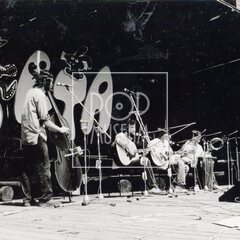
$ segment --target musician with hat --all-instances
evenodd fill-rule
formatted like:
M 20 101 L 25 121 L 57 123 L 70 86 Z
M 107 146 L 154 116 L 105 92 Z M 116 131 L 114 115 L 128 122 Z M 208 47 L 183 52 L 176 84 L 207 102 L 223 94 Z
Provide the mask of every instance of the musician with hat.
M 202 146 L 199 144 L 201 140 L 202 136 L 200 131 L 194 130 L 192 132 L 192 137 L 190 140 L 186 141 L 184 145 L 182 146 L 181 150 L 183 157 L 182 155 L 182 160 L 188 164 L 192 167 L 196 167 L 199 158 L 203 158 L 204 154 L 204 152 Z
M 37 203 L 32 194 L 31 181 L 32 183 L 32 176 L 37 176 L 40 186 L 39 192 L 42 192 L 39 202 L 44 203 L 48 202 L 52 197 L 52 189 L 50 173 L 50 165 L 48 153 L 46 127 L 49 131 L 64 133 L 70 133 L 70 130 L 66 127 L 59 127 L 51 121 L 48 113 L 46 93 L 52 88 L 53 77 L 52 74 L 45 70 L 41 70 L 40 73 L 34 73 L 35 84 L 30 88 L 26 94 L 23 106 L 21 118 L 21 138 L 25 155 L 25 161 L 22 167 L 22 177 L 21 181 L 23 190 L 27 198 L 23 201 L 24 206 L 36 205 Z
M 181 159 L 191 167 L 194 171 L 194 191 L 199 190 L 199 187 L 197 183 L 197 173 L 196 169 L 198 164 L 199 159 L 204 157 L 204 151 L 200 143 L 202 136 L 201 132 L 197 130 L 193 130 L 192 133 L 192 138 L 189 140 L 185 142 L 180 151 L 182 155 Z
M 171 143 L 170 139 L 171 137 L 168 132 L 167 130 L 159 128 L 157 134 L 157 138 L 151 141 L 151 145 L 152 145 L 151 149 L 153 153 L 152 155 L 153 159 L 154 157 L 163 159 L 161 160 L 162 164 L 161 163 L 160 169 L 161 169 L 165 170 L 171 166 L 174 168 L 172 169 L 178 168 L 176 169 L 177 175 L 177 181 L 175 187 L 175 191 L 178 192 L 186 192 L 185 186 L 186 184 L 186 176 L 189 170 L 189 168 L 181 158 L 181 155 L 179 154 L 174 153 L 170 143 Z
M 146 156 L 147 153 L 143 154 L 144 153 L 139 153 L 139 149 L 144 147 L 141 145 L 143 145 L 141 141 L 138 141 L 140 136 L 139 135 L 136 131 L 136 119 L 134 115 L 130 116 L 127 122 L 127 131 L 125 132 L 121 132 L 116 135 L 115 140 L 112 146 L 117 146 L 117 149 L 122 150 L 118 153 L 124 151 L 124 155 L 123 153 L 122 156 L 127 156 L 127 160 L 128 161 L 124 160 L 125 161 L 124 165 L 134 166 L 141 165 L 145 165 L 146 167 L 146 180 L 148 191 L 149 193 L 154 194 L 161 194 L 162 192 L 157 185 L 153 170 L 150 161 Z

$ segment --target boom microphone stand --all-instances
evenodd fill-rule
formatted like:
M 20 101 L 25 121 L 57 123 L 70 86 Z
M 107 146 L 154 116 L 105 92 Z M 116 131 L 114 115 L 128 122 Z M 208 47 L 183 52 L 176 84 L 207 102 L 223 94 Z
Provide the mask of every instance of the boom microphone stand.
M 139 124 L 141 130 L 143 134 L 143 147 L 145 148 L 145 142 L 146 140 L 149 146 L 150 139 L 148 135 L 148 133 L 146 129 L 145 128 L 144 124 L 140 115 L 139 110 L 132 95 L 134 94 L 131 91 L 130 93 L 130 98 L 133 105 L 135 109 L 134 113 Z M 144 195 L 147 196 L 148 194 L 147 190 L 146 177 L 146 164 L 148 163 L 143 163 L 144 169 L 144 189 Z M 145 149 L 143 149 L 143 158 L 145 158 Z M 145 160 L 146 159 L 142 160 L 145 161 Z
M 99 186 L 100 192 L 98 198 L 101 199 L 103 198 L 102 192 L 102 188 L 101 184 L 102 176 L 101 162 L 100 147 L 100 139 L 99 141 L 100 136 L 100 132 L 103 133 L 111 140 L 111 139 L 110 135 L 106 132 L 100 124 L 88 110 L 82 103 L 74 94 L 70 89 L 69 90 L 70 85 L 62 84 L 64 85 L 57 85 L 60 86 L 65 86 L 72 96 L 81 106 L 88 114 L 96 125 L 97 125 L 98 129 L 98 134 L 99 134 L 98 138 L 97 142 L 98 140 L 98 161 L 99 177 L 100 175 L 99 182 Z M 83 205 L 87 205 L 89 203 L 89 200 L 86 191 L 85 192 L 86 194 L 83 203 Z M 84 146 L 85 144 L 84 148 L 86 148 L 86 131 L 84 131 Z M 86 154 L 86 150 L 85 152 L 84 158 L 85 162 L 85 171 L 87 167 Z M 84 186 L 87 186 L 87 178 L 86 181 L 86 185 Z M 86 126 L 84 129 L 87 130 Z M 85 204 L 86 202 L 87 204 Z

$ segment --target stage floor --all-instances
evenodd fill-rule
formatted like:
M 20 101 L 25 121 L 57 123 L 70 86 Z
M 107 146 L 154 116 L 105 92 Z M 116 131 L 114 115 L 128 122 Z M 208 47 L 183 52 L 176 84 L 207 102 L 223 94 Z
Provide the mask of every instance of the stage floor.
M 224 193 L 218 190 L 217 192 L 201 191 L 187 195 L 183 193 L 179 193 L 177 197 L 153 195 L 145 197 L 137 193 L 130 197 L 115 195 L 107 196 L 101 200 L 97 199 L 95 195 L 89 195 L 90 200 L 90 204 L 86 206 L 82 206 L 83 196 L 74 196 L 71 203 L 67 203 L 68 198 L 54 198 L 53 203 L 43 207 L 25 207 L 21 206 L 22 200 L 15 200 L 10 203 L 0 203 L 0 212 L 1 216 L 0 227 L 0 240 L 6 240 L 10 239 L 23 240 L 50 240 L 89 239 L 93 240 L 102 239 L 106 240 L 125 239 L 137 239 L 141 240 L 156 239 L 206 239 L 213 240 L 240 239 L 240 230 L 236 227 L 231 228 L 214 224 L 214 222 L 225 220 L 234 217 L 240 216 L 240 207 L 239 203 L 218 202 L 218 198 Z

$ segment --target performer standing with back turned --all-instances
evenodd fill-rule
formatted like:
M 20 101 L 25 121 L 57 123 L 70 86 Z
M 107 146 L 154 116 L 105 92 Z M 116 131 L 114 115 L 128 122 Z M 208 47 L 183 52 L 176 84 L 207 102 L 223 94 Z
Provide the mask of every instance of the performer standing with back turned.
M 25 154 L 25 162 L 23 168 L 22 178 L 21 181 L 24 192 L 27 197 L 23 202 L 24 206 L 36 205 L 37 203 L 32 196 L 31 185 L 31 178 L 34 174 L 38 176 L 40 185 L 39 193 L 41 190 L 42 195 L 39 199 L 39 203 L 45 203 L 52 199 L 52 189 L 49 157 L 48 153 L 46 129 L 54 132 L 67 133 L 71 131 L 66 127 L 59 127 L 51 121 L 48 113 L 46 92 L 52 89 L 53 83 L 53 76 L 47 70 L 41 70 L 39 74 L 35 74 L 35 85 L 27 92 L 23 106 L 23 109 L 21 119 L 21 137 Z

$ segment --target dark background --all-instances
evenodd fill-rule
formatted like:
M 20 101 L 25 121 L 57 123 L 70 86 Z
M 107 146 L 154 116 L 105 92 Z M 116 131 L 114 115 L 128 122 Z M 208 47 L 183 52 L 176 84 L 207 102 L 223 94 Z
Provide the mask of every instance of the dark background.
M 1 64 L 8 63 L 15 63 L 20 72 L 30 54 L 39 49 L 46 51 L 52 62 L 52 71 L 57 74 L 64 64 L 60 59 L 60 52 L 74 52 L 81 45 L 89 46 L 88 54 L 93 58 L 93 70 L 99 71 L 101 67 L 108 65 L 112 71 L 163 71 L 169 73 L 169 126 L 181 124 L 188 122 L 197 122 L 197 128 L 206 129 L 210 132 L 220 130 L 227 133 L 239 128 L 239 110 L 238 106 L 239 96 L 239 62 L 223 65 L 203 72 L 192 74 L 196 71 L 234 60 L 239 58 L 239 14 L 215 1 L 158 1 L 151 17 L 144 27 L 136 27 L 136 31 L 125 26 L 132 26 L 132 22 L 127 20 L 126 15 L 129 8 L 134 17 L 136 26 L 138 26 L 138 19 L 147 3 L 143 1 L 27 1 L 2 1 L 0 13 L 0 36 L 9 40 L 8 44 L 0 50 L 0 58 Z M 220 16 L 215 20 L 209 21 L 216 16 Z

